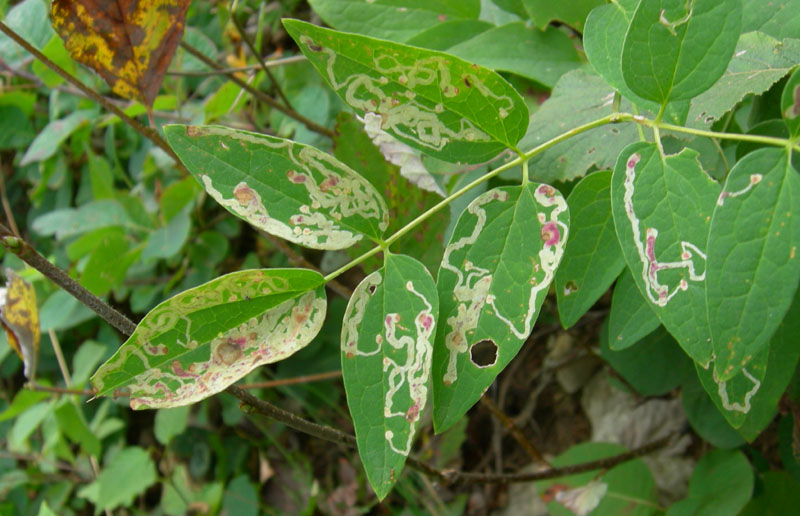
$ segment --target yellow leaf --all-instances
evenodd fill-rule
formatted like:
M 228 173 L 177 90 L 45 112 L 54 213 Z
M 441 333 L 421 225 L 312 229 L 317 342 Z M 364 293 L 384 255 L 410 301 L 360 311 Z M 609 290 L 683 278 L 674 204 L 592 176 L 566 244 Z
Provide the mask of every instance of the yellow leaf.
M 0 289 L 0 323 L 7 333 L 9 343 L 23 361 L 25 368 L 24 373 L 29 380 L 33 380 L 38 359 L 40 336 L 39 318 L 35 292 L 32 286 L 24 280 L 11 269 L 6 269 L 6 287 Z

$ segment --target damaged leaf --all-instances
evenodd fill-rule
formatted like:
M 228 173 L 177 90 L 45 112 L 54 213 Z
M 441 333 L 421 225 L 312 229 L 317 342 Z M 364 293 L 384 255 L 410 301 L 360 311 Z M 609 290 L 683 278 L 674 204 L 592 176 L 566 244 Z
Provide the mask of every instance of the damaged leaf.
M 326 302 L 322 276 L 314 271 L 302 269 L 257 269 L 231 273 L 181 293 L 161 303 L 145 316 L 131 336 L 107 362 L 101 366 L 91 379 L 98 396 L 108 394 L 119 388 L 128 387 L 131 393 L 130 406 L 135 409 L 176 407 L 193 403 L 219 392 L 260 365 L 280 361 L 307 345 L 318 333 L 325 318 Z
M 39 315 L 34 288 L 8 267 L 5 271 L 6 279 L 6 286 L 0 289 L 0 323 L 6 332 L 9 344 L 16 352 L 24 362 L 24 374 L 29 381 L 34 381 L 39 352 L 40 334 Z
M 54 0 L 52 7 L 53 26 L 64 41 L 67 49 L 74 59 L 92 68 L 111 86 L 114 93 L 123 97 L 140 101 L 150 108 L 153 104 L 176 48 L 182 37 L 186 15 L 191 0 L 125 0 L 114 2 L 94 0 Z

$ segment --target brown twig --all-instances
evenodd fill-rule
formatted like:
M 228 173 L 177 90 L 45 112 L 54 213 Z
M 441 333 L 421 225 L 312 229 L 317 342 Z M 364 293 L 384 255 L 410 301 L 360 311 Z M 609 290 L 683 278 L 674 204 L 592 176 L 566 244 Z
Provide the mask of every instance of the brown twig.
M 485 395 L 480 398 L 481 404 L 508 430 L 511 435 L 533 461 L 549 466 L 549 463 L 524 434 L 511 418 L 508 417 L 493 401 L 490 396 Z
M 293 110 L 288 108 L 263 92 L 253 87 L 242 80 L 233 73 L 226 73 L 225 75 L 236 84 L 250 93 L 255 97 L 275 109 L 304 124 L 310 130 L 331 138 L 335 136 L 335 132 L 328 128 L 318 124 Z M 188 52 L 211 68 L 221 72 L 224 69 L 214 61 L 210 59 L 197 49 L 185 42 L 181 42 L 181 46 Z
M 116 115 L 126 123 L 174 159 L 179 168 L 188 175 L 187 171 L 172 149 L 167 143 L 154 129 L 146 127 L 137 120 L 127 115 L 119 108 L 104 97 L 81 82 L 43 54 L 0 20 L 0 30 L 49 68 L 54 71 L 65 80 L 75 86 L 85 95 Z
M 86 289 L 70 277 L 62 270 L 49 262 L 24 240 L 15 235 L 7 226 L 0 224 L 0 240 L 4 246 L 32 267 L 39 271 L 82 303 L 91 309 L 110 324 L 126 335 L 132 334 L 136 326 L 132 321 Z
M 341 371 L 331 371 L 328 372 L 289 378 L 266 381 L 247 384 L 241 384 L 237 387 L 247 390 L 261 388 L 272 388 L 282 386 L 293 385 L 303 383 L 308 383 L 333 379 L 341 377 L 342 373 Z
M 7 221 L 13 234 L 19 236 L 19 231 L 17 226 L 7 197 L 5 181 L 5 175 L 2 164 L 0 160 L 0 199 L 5 215 Z
M 269 79 L 272 87 L 281 99 L 286 107 L 290 109 L 293 109 L 290 102 L 283 92 L 271 71 L 265 64 L 265 62 L 260 53 L 255 48 L 252 42 L 246 33 L 246 32 L 238 20 L 235 12 L 231 12 L 230 19 L 236 28 L 245 44 L 256 59 L 257 59 L 258 63 Z
M 174 76 L 202 77 L 231 74 L 241 72 L 247 72 L 261 68 L 262 64 L 256 64 L 245 66 L 207 70 L 173 71 L 167 72 L 167 75 Z M 263 65 L 269 68 L 305 61 L 306 57 L 303 55 L 296 55 L 283 58 L 269 60 L 264 62 Z

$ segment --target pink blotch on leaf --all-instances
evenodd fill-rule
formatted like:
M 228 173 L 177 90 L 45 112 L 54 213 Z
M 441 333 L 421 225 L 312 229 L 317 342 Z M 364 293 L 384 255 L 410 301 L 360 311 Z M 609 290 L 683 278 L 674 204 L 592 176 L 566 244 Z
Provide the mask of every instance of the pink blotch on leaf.
M 560 232 L 558 227 L 555 222 L 551 221 L 543 225 L 540 232 L 541 239 L 545 241 L 545 245 L 550 246 L 558 244 L 560 240 Z

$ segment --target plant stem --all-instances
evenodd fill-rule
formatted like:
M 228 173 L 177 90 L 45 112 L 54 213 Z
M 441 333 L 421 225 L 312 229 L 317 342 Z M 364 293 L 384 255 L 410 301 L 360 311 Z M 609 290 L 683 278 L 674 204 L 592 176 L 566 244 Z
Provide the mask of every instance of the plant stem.
M 255 97 L 271 107 L 304 124 L 310 130 L 331 138 L 335 136 L 335 132 L 328 128 L 320 125 L 297 112 L 285 106 L 263 92 L 253 87 L 238 77 L 233 73 L 224 73 L 230 80 L 250 93 Z M 181 42 L 181 47 L 208 66 L 222 73 L 223 69 L 219 64 L 209 58 L 200 51 L 185 42 Z
M 792 148 L 794 150 L 800 152 L 800 143 L 784 138 L 745 134 L 718 132 L 714 131 L 690 128 L 682 126 L 650 120 L 644 117 L 635 117 L 634 121 L 642 125 L 653 128 L 658 128 L 662 130 L 707 137 L 712 138 L 752 142 L 775 146 Z
M 0 21 L 0 30 L 49 68 L 54 71 L 65 80 L 72 84 L 88 97 L 116 115 L 135 130 L 173 158 L 179 169 L 187 175 L 189 173 L 172 149 L 160 135 L 152 128 L 145 127 L 137 120 L 127 115 L 122 110 L 62 68 L 39 51 L 13 30 Z
M 0 224 L 0 240 L 4 246 L 32 267 L 39 271 L 82 303 L 94 311 L 98 315 L 125 335 L 131 335 L 136 327 L 135 323 L 86 289 L 67 275 L 64 271 L 50 263 L 25 241 L 17 236 L 4 224 Z
M 222 68 L 210 70 L 188 71 L 169 71 L 166 75 L 175 76 L 204 77 L 218 75 L 225 75 L 240 72 L 247 72 L 261 68 L 262 64 L 244 66 L 228 68 Z M 263 61 L 263 66 L 270 68 L 300 62 L 308 60 L 304 55 L 297 55 L 284 58 L 275 59 L 267 61 Z

